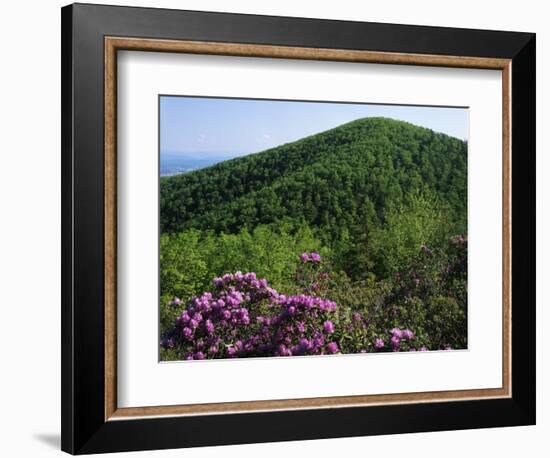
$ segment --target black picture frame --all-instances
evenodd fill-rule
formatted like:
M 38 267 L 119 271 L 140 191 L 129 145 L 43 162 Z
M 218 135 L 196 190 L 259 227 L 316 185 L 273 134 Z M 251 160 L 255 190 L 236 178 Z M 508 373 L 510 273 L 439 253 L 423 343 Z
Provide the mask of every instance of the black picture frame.
M 527 33 L 279 17 L 79 4 L 62 7 L 62 420 L 62 450 L 77 454 L 357 436 L 535 424 L 535 358 L 535 249 L 535 34 Z M 512 59 L 512 126 L 511 130 L 512 172 L 512 394 L 511 398 L 319 409 L 170 417 L 105 421 L 104 402 L 105 397 L 104 250 L 104 36 L 206 41 L 438 55 Z

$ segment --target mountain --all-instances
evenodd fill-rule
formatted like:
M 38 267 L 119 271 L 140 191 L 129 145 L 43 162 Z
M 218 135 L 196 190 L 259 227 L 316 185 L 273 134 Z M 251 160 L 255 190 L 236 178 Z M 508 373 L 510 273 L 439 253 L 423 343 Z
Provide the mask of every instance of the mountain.
M 449 208 L 453 220 L 465 226 L 467 199 L 467 143 L 458 139 L 401 121 L 384 118 L 363 118 L 306 138 L 258 153 L 225 161 L 209 167 L 184 174 L 162 178 L 160 196 L 161 231 L 171 233 L 193 228 L 234 234 L 244 228 L 251 229 L 261 224 L 276 224 L 285 220 L 321 229 L 327 234 L 327 239 L 364 221 L 382 221 L 388 203 L 397 204 L 415 190 L 430 190 Z

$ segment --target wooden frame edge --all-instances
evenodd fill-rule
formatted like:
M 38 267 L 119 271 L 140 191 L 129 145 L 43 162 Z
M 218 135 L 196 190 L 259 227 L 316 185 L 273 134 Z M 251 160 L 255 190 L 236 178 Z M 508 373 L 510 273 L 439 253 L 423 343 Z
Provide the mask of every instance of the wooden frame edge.
M 110 418 L 117 409 L 117 364 L 116 295 L 117 288 L 116 284 L 117 272 L 116 262 L 117 242 L 117 170 L 116 147 L 116 103 L 117 89 L 116 48 L 106 39 L 104 48 L 105 56 L 104 107 L 105 112 L 104 117 L 104 186 L 105 224 L 104 235 L 105 251 L 104 256 L 105 268 L 104 272 L 105 304 L 105 337 L 105 387 L 105 419 Z
M 510 60 L 502 58 L 489 58 L 423 54 L 418 54 L 325 48 L 310 48 L 287 46 L 213 42 L 158 39 L 132 38 L 106 36 L 105 41 L 107 46 L 116 49 L 138 51 L 163 52 L 246 57 L 254 57 L 332 61 L 364 63 L 371 63 L 452 67 L 490 69 L 504 69 Z
M 105 222 L 105 340 L 105 421 L 129 420 L 147 417 L 186 416 L 270 411 L 354 407 L 365 406 L 508 398 L 512 397 L 511 347 L 512 343 L 511 328 L 511 140 L 511 59 L 414 54 L 352 50 L 264 45 L 115 37 L 106 36 L 104 40 L 105 76 L 104 86 L 105 108 L 104 118 L 105 186 L 104 200 Z M 257 57 L 404 65 L 417 65 L 502 70 L 502 211 L 503 236 L 502 253 L 503 348 L 502 357 L 503 384 L 501 388 L 375 395 L 329 397 L 257 401 L 122 408 L 117 408 L 116 293 L 116 132 L 117 50 Z
M 503 388 L 506 392 L 507 397 L 512 397 L 512 63 L 510 59 L 504 66 L 502 70 L 502 189 L 502 307 L 503 368 Z
M 226 403 L 177 405 L 122 408 L 115 410 L 107 421 L 111 421 L 137 419 L 147 417 L 186 416 L 214 415 L 227 414 L 240 414 L 258 412 L 320 409 L 335 408 L 362 407 L 370 406 L 404 404 L 429 403 L 447 401 L 463 401 L 483 399 L 500 399 L 509 397 L 505 388 L 451 391 L 374 395 L 327 397 L 258 401 L 230 402 Z

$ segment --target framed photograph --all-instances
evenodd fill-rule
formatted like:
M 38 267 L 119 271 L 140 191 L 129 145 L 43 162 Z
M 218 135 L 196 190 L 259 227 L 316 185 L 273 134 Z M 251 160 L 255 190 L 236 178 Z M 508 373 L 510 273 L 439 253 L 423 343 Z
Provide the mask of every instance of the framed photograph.
M 77 454 L 535 424 L 535 34 L 525 33 L 76 4 L 62 8 L 62 449 Z

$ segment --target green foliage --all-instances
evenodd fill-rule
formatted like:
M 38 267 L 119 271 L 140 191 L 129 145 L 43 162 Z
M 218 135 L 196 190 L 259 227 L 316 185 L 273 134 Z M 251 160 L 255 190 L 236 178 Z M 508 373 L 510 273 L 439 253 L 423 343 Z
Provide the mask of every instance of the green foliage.
M 368 250 L 372 259 L 375 271 L 384 276 L 388 276 L 409 265 L 421 246 L 440 246 L 448 236 L 449 227 L 453 227 L 448 220 L 449 208 L 440 203 L 437 195 L 430 191 L 419 192 L 414 191 L 406 195 L 404 199 L 392 200 L 388 203 L 384 216 L 384 223 L 373 228 L 368 238 L 369 243 Z
M 467 341 L 467 242 L 461 235 L 446 241 L 439 247 L 431 249 L 425 246 L 418 252 L 407 268 L 396 273 L 391 291 L 385 298 L 378 319 L 387 327 L 401 326 L 416 330 L 418 338 L 429 348 L 441 349 L 450 346 L 454 348 L 465 348 Z
M 314 235 L 312 230 L 304 226 L 293 230 L 287 226 L 276 227 L 262 225 L 249 232 L 246 228 L 235 234 L 216 234 L 211 231 L 202 231 L 192 229 L 175 234 L 162 234 L 160 240 L 160 256 L 161 320 L 163 326 L 171 324 L 177 308 L 165 306 L 167 302 L 174 297 L 187 299 L 209 289 L 212 285 L 212 278 L 234 271 L 256 272 L 259 276 L 269 278 L 272 285 L 278 290 L 291 292 L 297 290 L 293 277 L 299 253 L 306 251 L 318 251 L 324 256 L 330 256 L 330 251 Z
M 374 280 L 353 282 L 344 275 L 334 273 L 330 264 L 317 253 L 303 253 L 300 260 L 294 260 L 295 272 L 292 278 L 296 295 L 281 295 L 269 286 L 267 279 L 257 279 L 256 274 L 229 273 L 215 279 L 207 291 L 182 306 L 171 301 L 167 305 L 172 312 L 172 326 L 165 327 L 162 334 L 162 358 L 168 360 L 174 359 L 264 356 L 280 356 L 342 352 L 349 353 L 384 351 L 440 350 L 465 348 L 467 344 L 467 329 L 466 276 L 467 252 L 465 238 L 459 237 L 451 239 L 448 247 L 432 250 L 425 246 L 416 253 L 415 259 L 408 269 L 397 273 L 394 279 L 378 282 Z M 219 297 L 227 307 L 227 295 L 236 292 L 240 300 L 237 306 L 230 305 L 227 310 L 234 310 L 226 317 L 221 315 Z M 333 305 L 320 314 L 313 304 L 328 304 L 327 299 Z M 295 304 L 310 304 L 296 314 Z M 328 346 L 329 341 L 337 346 L 331 351 Z M 204 327 L 194 332 L 201 320 Z M 319 342 L 320 331 L 326 335 Z M 194 325 L 189 321 L 191 317 L 196 320 Z M 234 352 L 228 354 L 229 348 L 235 348 Z M 208 317 L 206 321 L 200 310 Z M 381 340 L 382 346 L 376 344 Z

